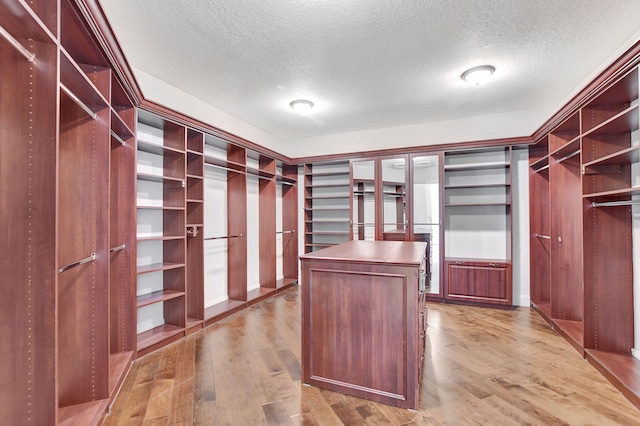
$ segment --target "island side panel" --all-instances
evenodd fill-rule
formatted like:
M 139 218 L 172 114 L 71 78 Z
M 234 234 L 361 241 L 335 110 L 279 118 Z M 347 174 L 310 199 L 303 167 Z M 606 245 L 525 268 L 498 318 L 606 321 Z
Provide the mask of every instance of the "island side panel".
M 418 404 L 418 271 L 418 267 L 323 261 L 314 259 L 302 261 L 303 333 L 303 381 L 307 384 L 405 408 L 416 408 Z

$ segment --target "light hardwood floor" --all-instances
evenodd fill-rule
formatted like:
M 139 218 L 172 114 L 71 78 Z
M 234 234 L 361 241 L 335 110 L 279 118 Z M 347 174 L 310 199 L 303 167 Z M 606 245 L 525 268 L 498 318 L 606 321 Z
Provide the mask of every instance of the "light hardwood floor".
M 640 425 L 640 412 L 530 309 L 524 308 L 508 311 L 451 305 L 429 304 L 429 322 L 426 357 L 420 394 L 420 411 L 414 412 L 301 385 L 300 372 L 300 300 L 298 288 L 293 288 L 219 322 L 208 328 L 136 361 L 104 425 L 361 425 L 366 424 L 415 425 Z

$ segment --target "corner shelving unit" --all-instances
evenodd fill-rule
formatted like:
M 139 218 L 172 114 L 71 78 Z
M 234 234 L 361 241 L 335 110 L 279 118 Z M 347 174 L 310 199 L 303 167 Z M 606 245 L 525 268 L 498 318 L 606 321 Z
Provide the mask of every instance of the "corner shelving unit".
M 137 279 L 138 357 L 184 336 L 186 325 L 186 189 L 186 131 L 184 127 L 165 120 L 141 110 L 138 117 L 137 195 L 138 218 Z
M 637 66 L 584 106 L 581 111 L 582 137 L 582 188 L 584 224 L 584 349 L 586 358 L 627 396 L 636 406 L 640 406 L 640 360 L 630 356 L 634 345 L 633 268 L 633 242 L 632 235 L 640 192 L 639 72 Z
M 351 195 L 350 168 L 350 163 L 346 161 L 322 162 L 304 165 L 304 191 L 305 253 L 351 240 L 350 222 L 350 199 Z
M 511 245 L 511 147 L 507 146 L 444 152 L 444 158 L 445 266 L 444 295 L 445 300 L 452 301 L 508 306 L 512 306 Z

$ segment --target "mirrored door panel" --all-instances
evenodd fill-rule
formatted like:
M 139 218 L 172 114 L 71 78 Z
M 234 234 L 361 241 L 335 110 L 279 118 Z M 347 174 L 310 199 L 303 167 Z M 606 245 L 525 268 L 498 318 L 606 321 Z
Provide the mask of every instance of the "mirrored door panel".
M 392 240 L 405 241 L 407 232 L 406 227 L 407 223 L 406 206 L 406 158 L 395 158 L 381 160 L 382 182 L 382 192 L 381 196 L 382 208 L 382 226 L 383 240 Z
M 375 215 L 376 205 L 374 188 L 375 164 L 373 160 L 357 161 L 352 162 L 352 168 L 353 190 L 352 188 L 353 200 L 352 216 L 353 236 L 353 240 L 375 240 Z
M 412 161 L 413 177 L 413 227 L 414 241 L 427 241 L 430 260 L 428 264 L 427 279 L 427 294 L 440 294 L 441 282 L 440 275 L 440 249 L 441 245 L 440 236 L 441 225 L 440 208 L 440 190 L 439 155 L 434 155 L 413 157 Z

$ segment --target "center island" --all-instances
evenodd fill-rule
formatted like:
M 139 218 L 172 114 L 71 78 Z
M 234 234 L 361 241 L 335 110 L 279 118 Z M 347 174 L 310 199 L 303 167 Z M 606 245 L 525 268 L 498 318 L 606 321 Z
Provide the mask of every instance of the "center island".
M 302 363 L 303 383 L 379 402 L 410 409 L 418 409 L 420 380 L 424 355 L 427 316 L 424 290 L 427 244 L 422 242 L 377 241 L 351 241 L 301 256 L 302 282 Z

